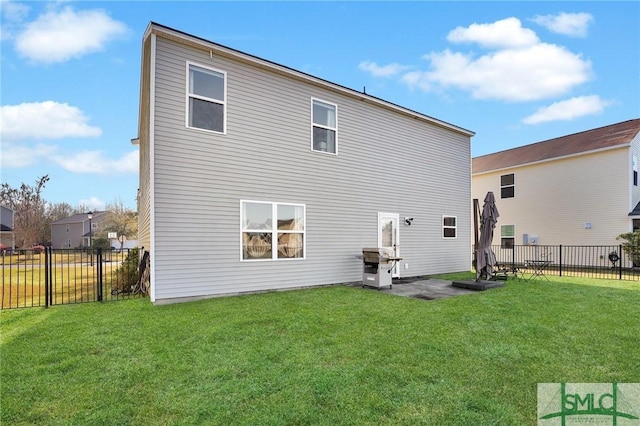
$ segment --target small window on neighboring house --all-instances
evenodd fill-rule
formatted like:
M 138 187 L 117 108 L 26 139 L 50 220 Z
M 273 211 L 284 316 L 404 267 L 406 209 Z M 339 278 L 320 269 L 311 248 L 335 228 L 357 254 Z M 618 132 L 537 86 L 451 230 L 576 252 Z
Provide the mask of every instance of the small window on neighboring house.
M 66 231 L 67 233 L 70 232 L 69 227 L 68 225 L 66 228 Z
M 98 224 L 94 222 L 91 225 L 91 229 L 93 230 L 97 230 L 98 228 Z
M 513 248 L 515 244 L 515 225 L 501 225 L 501 248 L 507 248 L 505 249 Z
M 634 155 L 632 158 L 632 162 L 633 180 L 633 184 L 634 186 L 638 186 L 638 160 L 637 156 Z
M 442 224 L 443 230 L 443 238 L 449 239 L 457 237 L 457 217 L 453 216 L 443 216 L 443 220 Z
M 70 238 L 67 242 L 67 248 L 71 248 L 71 241 Z
M 332 104 L 314 99 L 312 99 L 312 149 L 315 151 L 337 154 L 337 105 Z
M 241 244 L 242 260 L 304 259 L 305 255 L 305 206 L 293 204 L 247 201 L 241 201 Z
M 634 186 L 638 186 L 638 171 L 633 171 L 633 182 Z
M 510 174 L 500 176 L 501 194 L 501 198 L 514 198 L 515 194 L 515 188 L 514 173 Z
M 226 76 L 226 73 L 196 65 L 187 62 L 187 127 L 194 128 L 221 133 L 225 132 Z

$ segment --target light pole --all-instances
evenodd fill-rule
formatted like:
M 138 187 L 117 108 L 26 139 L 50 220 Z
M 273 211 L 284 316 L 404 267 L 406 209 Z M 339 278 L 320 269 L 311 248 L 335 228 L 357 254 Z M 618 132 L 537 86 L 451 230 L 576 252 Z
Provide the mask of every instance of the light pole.
M 93 212 L 91 211 L 89 211 L 87 216 L 89 221 L 89 235 L 88 246 L 91 247 L 92 233 L 92 222 Z
M 89 211 L 87 216 L 89 221 L 89 238 L 88 243 L 90 259 L 91 266 L 93 266 L 93 257 L 91 251 L 92 230 L 92 222 L 93 212 Z

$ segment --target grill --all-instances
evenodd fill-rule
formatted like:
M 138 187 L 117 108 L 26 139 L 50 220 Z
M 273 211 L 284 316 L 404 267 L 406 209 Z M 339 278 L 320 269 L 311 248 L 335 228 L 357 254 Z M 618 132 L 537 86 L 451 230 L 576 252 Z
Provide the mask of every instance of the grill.
M 375 287 L 379 289 L 383 287 L 392 287 L 392 270 L 396 263 L 403 258 L 395 256 L 393 249 L 383 248 L 363 248 L 363 273 L 362 286 Z

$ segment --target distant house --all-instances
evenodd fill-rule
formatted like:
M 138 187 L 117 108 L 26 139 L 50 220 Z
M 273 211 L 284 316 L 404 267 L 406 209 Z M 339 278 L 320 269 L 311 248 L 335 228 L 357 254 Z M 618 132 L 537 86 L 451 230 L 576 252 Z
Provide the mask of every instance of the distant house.
M 0 205 L 0 242 L 4 247 L 12 249 L 15 248 L 14 215 L 14 210 L 6 206 Z
M 135 143 L 140 145 L 139 244 L 150 257 L 151 300 L 157 304 L 220 295 L 361 281 L 363 267 L 362 248 L 387 247 L 403 260 L 391 270 L 394 277 L 470 270 L 471 261 L 471 166 L 470 143 L 473 132 L 387 101 L 152 22 L 143 36 L 139 128 Z
M 488 191 L 494 191 L 500 216 L 493 244 L 511 245 L 516 244 L 565 245 L 616 245 L 618 235 L 640 228 L 640 191 L 638 173 L 640 153 L 640 118 L 619 123 L 491 154 L 473 158 L 472 194 L 481 202 Z
M 51 223 L 51 243 L 53 248 L 67 248 L 90 247 L 90 237 L 95 238 L 95 234 L 98 229 L 99 224 L 104 218 L 105 212 L 93 212 L 92 220 L 89 220 L 88 213 L 75 214 L 66 218 Z

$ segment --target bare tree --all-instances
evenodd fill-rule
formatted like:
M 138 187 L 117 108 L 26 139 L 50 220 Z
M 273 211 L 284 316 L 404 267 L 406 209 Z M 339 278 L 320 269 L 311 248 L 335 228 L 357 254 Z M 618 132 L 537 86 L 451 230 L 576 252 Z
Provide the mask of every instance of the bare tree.
M 49 203 L 46 210 L 47 212 L 47 217 L 49 224 L 51 223 L 68 217 L 79 212 L 75 209 L 69 204 L 65 202 L 58 203 Z
M 41 193 L 45 185 L 49 180 L 49 176 L 45 175 L 37 179 L 35 185 L 31 186 L 24 183 L 18 188 L 13 188 L 7 183 L 2 183 L 0 193 L 0 203 L 14 210 L 14 229 L 16 237 L 16 243 L 18 247 L 25 248 L 31 247 L 33 244 L 45 242 L 49 240 L 49 233 L 46 218 L 46 203 L 42 197 Z
M 113 232 L 117 233 L 118 237 L 124 236 L 128 239 L 136 239 L 138 230 L 137 214 L 136 212 L 126 207 L 120 199 L 118 199 L 112 203 L 108 203 L 105 208 L 106 213 L 104 217 L 100 222 L 99 229 L 100 234 L 105 233 L 105 237 L 108 232 Z M 120 249 L 122 249 L 125 242 L 121 239 L 120 242 Z

